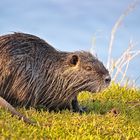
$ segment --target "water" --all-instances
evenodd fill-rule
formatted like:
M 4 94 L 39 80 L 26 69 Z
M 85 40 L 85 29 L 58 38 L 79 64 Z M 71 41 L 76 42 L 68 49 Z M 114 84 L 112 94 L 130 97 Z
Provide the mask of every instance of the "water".
M 66 51 L 83 50 L 87 51 L 92 50 L 97 53 L 98 58 L 102 60 L 105 64 L 107 60 L 107 55 L 109 42 L 110 38 L 110 33 L 114 24 L 118 18 L 132 1 L 133 0 L 124 0 L 126 1 L 118 0 L 98 0 L 100 1 L 92 0 L 83 1 L 79 0 L 75 1 L 71 0 L 25 0 L 1 0 L 0 5 L 0 34 L 5 34 L 10 33 L 14 31 L 19 32 L 25 32 L 33 34 L 38 36 L 46 40 L 56 48 L 60 50 Z M 118 29 L 113 47 L 113 52 L 112 56 L 116 59 L 121 56 L 120 55 L 127 47 L 131 38 L 137 44 L 136 49 L 140 49 L 140 43 L 139 45 L 140 35 L 140 5 L 137 5 L 135 9 L 127 16 L 125 18 L 119 29 Z M 138 87 L 140 84 L 140 80 L 138 77 L 140 76 L 140 60 L 139 62 L 140 55 L 135 60 L 131 62 L 127 75 L 134 80 L 138 78 L 137 82 Z

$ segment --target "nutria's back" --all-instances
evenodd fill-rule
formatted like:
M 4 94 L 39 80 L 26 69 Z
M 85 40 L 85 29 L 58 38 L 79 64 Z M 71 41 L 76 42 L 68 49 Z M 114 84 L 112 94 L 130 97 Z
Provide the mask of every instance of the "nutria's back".
M 80 91 L 85 90 L 92 92 L 96 92 L 101 90 L 105 88 L 109 85 L 110 81 L 110 77 L 108 71 L 98 59 L 93 56 L 88 52 L 66 52 L 58 51 L 46 42 L 38 37 L 32 35 L 21 33 L 15 33 L 0 37 L 0 96 L 2 97 L 14 106 L 20 106 L 31 107 L 43 106 L 50 110 L 54 109 L 55 110 L 65 108 L 71 108 L 71 104 L 73 100 L 77 101 L 76 97 Z

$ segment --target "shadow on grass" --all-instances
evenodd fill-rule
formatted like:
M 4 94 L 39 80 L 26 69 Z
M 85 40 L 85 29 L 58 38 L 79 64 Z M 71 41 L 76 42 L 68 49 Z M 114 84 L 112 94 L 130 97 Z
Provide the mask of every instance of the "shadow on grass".
M 82 100 L 81 105 L 87 108 L 86 114 L 87 112 L 87 114 L 92 113 L 101 114 L 101 115 L 105 114 L 111 110 L 111 109 L 115 107 L 113 103 L 114 102 L 108 101 L 110 102 L 104 102 L 104 103 L 99 100 L 94 100 L 96 101 L 92 100 L 94 101 L 83 101 Z
M 112 113 L 112 115 L 117 116 L 118 114 L 122 116 L 124 116 L 128 119 L 134 120 L 135 121 L 139 121 L 140 123 L 140 105 L 137 105 L 137 106 L 117 100 L 113 101 L 115 100 L 109 101 L 107 100 L 103 102 L 99 100 L 91 101 L 86 101 L 88 100 L 80 102 L 81 106 L 87 107 L 86 115 L 87 114 L 93 113 L 96 114 L 104 115 L 108 113 Z

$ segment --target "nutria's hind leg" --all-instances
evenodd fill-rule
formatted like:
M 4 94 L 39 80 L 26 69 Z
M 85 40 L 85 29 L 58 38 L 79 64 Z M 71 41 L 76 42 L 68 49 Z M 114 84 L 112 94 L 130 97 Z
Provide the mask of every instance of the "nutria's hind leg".
M 18 116 L 18 118 L 29 124 L 34 124 L 34 122 L 33 122 L 23 115 L 21 113 L 17 112 L 15 108 L 11 105 L 4 99 L 1 97 L 0 98 L 0 107 L 7 109 L 13 114 L 11 115 Z
M 86 108 L 85 107 L 81 107 L 78 102 L 77 97 L 75 97 L 72 101 L 72 108 L 73 112 L 79 112 L 81 114 L 85 112 L 86 112 Z

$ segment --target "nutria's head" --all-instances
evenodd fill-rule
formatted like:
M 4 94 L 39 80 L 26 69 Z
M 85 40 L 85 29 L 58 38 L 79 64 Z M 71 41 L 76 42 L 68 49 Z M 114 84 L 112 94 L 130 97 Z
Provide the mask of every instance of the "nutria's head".
M 98 92 L 104 89 L 109 86 L 111 79 L 111 78 L 108 71 L 104 66 L 103 63 L 98 60 L 98 59 L 88 52 L 74 52 L 76 53 L 71 53 L 67 55 L 66 61 L 64 61 L 63 66 L 63 70 L 61 70 L 62 74 L 65 78 L 65 83 L 69 89 L 70 90 L 76 92 L 85 91 L 94 92 Z

